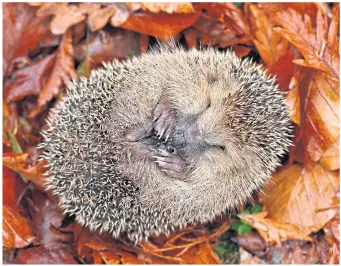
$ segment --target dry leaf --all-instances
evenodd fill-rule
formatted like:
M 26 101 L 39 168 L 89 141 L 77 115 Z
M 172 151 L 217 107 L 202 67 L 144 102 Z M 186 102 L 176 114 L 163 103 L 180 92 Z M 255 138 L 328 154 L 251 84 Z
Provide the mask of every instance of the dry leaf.
M 33 235 L 32 230 L 30 225 L 24 217 L 19 213 L 17 209 L 11 207 L 4 204 L 3 209 L 3 246 L 10 249 L 17 248 L 21 248 L 29 245 L 35 240 L 35 236 Z
M 173 13 L 194 13 L 195 11 L 193 7 L 192 3 L 186 2 L 176 3 L 178 2 L 169 3 L 165 3 L 157 2 L 155 3 L 140 3 L 142 4 L 142 8 L 143 10 L 147 10 L 156 13 L 158 13 L 162 11 L 168 13 L 172 14 Z
M 72 33 L 69 29 L 64 35 L 61 43 L 57 52 L 57 55 L 55 65 L 53 69 L 50 77 L 47 81 L 40 94 L 38 100 L 38 105 L 37 109 L 32 116 L 36 115 L 45 104 L 51 100 L 53 96 L 57 96 L 60 88 L 63 83 L 67 85 L 71 80 L 77 80 L 77 75 L 76 71 L 74 67 L 74 62 L 72 57 L 73 53 L 72 40 Z
M 240 260 L 240 264 L 244 265 L 245 264 L 264 264 L 258 257 L 254 256 L 241 247 L 239 247 Z
M 309 241 L 313 240 L 309 237 L 297 227 L 295 225 L 287 223 L 279 222 L 273 219 L 269 218 L 265 218 L 268 212 L 259 212 L 261 213 L 246 215 L 238 215 L 242 220 L 246 222 L 251 226 L 256 229 L 266 242 L 269 242 L 270 245 L 274 245 L 276 243 L 281 246 L 281 241 L 292 239 L 299 239 Z
M 130 13 L 129 9 L 128 8 L 125 4 L 119 3 L 114 3 L 109 6 L 114 6 L 116 11 L 114 15 L 112 16 L 110 20 L 110 24 L 115 27 L 121 26 L 124 22 L 126 22 L 129 17 Z
M 4 85 L 4 98 L 7 102 L 16 101 L 20 100 L 27 96 L 32 95 L 37 95 L 39 94 L 52 67 L 55 61 L 55 54 L 48 56 L 41 60 L 16 71 L 12 75 L 11 79 L 7 80 Z
M 181 14 L 145 13 L 134 14 L 130 16 L 126 22 L 120 26 L 125 29 L 137 31 L 137 32 L 149 35 L 154 36 L 162 40 L 168 40 L 180 33 L 184 29 L 192 25 L 200 17 L 200 11 L 195 13 L 187 14 Z
M 340 140 L 341 139 L 337 138 L 337 141 L 333 144 L 325 152 L 320 159 L 320 164 L 325 168 L 329 170 L 335 170 L 340 169 L 340 146 L 339 144 Z
M 59 37 L 54 35 L 49 31 L 48 24 L 49 17 L 40 18 L 35 15 L 36 8 L 28 6 L 26 3 L 3 3 L 3 34 L 5 41 L 3 43 L 3 76 L 8 75 L 11 71 L 13 61 L 20 57 L 28 54 L 32 50 L 38 47 L 43 47 L 48 44 L 57 45 L 59 42 Z
M 279 60 L 281 57 L 285 55 L 288 49 L 288 41 L 280 36 L 279 34 L 274 33 L 272 29 L 273 25 L 271 21 L 266 15 L 264 11 L 260 9 L 254 4 L 249 4 L 250 12 L 250 17 L 251 23 L 255 37 L 254 42 L 257 49 L 259 53 L 265 64 L 269 67 Z
M 116 11 L 114 8 L 108 7 L 109 8 L 104 8 L 96 10 L 89 16 L 87 20 L 87 24 L 90 30 L 92 31 L 96 31 L 104 27 L 108 22 L 110 17 L 116 13 Z
M 16 154 L 7 153 L 3 154 L 3 161 L 4 165 L 28 179 L 33 182 L 36 186 L 42 190 L 44 189 L 45 179 L 46 178 L 42 175 L 46 172 L 46 160 L 40 160 L 37 165 L 33 166 L 27 168 L 27 164 L 26 161 L 28 157 L 28 154 Z
M 328 208 L 332 203 L 332 199 L 336 194 L 339 189 L 339 176 L 337 172 L 328 171 L 318 164 L 311 169 L 307 169 L 297 165 L 291 165 L 281 169 L 279 172 L 275 173 L 271 181 L 264 190 L 266 196 L 262 196 L 262 200 L 268 212 L 268 217 L 277 221 L 296 225 L 306 235 L 319 230 L 331 219 L 335 216 L 336 212 L 335 208 Z M 324 211 L 319 210 L 324 209 Z

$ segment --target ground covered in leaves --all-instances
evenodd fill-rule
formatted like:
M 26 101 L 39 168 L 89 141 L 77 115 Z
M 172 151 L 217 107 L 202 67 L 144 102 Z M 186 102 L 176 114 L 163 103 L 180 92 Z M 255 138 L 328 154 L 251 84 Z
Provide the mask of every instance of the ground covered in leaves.
M 211 263 L 307 263 L 339 264 L 339 123 L 339 4 L 315 3 L 236 3 L 171 3 L 167 4 L 155 3 L 4 3 L 3 8 L 3 243 L 3 262 L 8 263 L 105 263 L 109 264 L 144 263 Z M 239 207 L 239 211 L 223 215 L 212 223 L 178 230 L 169 237 L 163 236 L 142 242 L 135 246 L 123 240 L 113 240 L 110 235 L 91 232 L 75 223 L 72 217 L 65 217 L 57 206 L 56 198 L 44 190 L 44 172 L 47 162 L 38 160 L 41 151 L 36 147 L 42 140 L 39 132 L 47 126 L 45 120 L 50 108 L 55 106 L 66 93 L 66 85 L 70 80 L 89 75 L 90 71 L 101 66 L 102 61 L 121 60 L 144 53 L 159 40 L 166 43 L 172 37 L 187 49 L 210 45 L 222 50 L 231 49 L 240 57 L 250 57 L 271 74 L 276 74 L 281 90 L 285 91 L 292 120 L 295 126 L 294 146 L 280 168 L 274 173 L 272 181 L 251 202 Z

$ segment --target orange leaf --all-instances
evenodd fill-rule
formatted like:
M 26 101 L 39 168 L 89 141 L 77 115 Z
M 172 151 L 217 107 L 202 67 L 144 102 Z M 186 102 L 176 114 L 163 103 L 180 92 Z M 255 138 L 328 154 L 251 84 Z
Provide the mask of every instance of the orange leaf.
M 329 171 L 317 164 L 310 169 L 304 168 L 298 165 L 291 165 L 283 168 L 278 172 L 274 174 L 273 178 L 264 191 L 267 196 L 263 196 L 262 200 L 268 212 L 268 217 L 277 221 L 296 225 L 300 230 L 306 234 L 320 230 L 328 221 L 334 217 L 336 213 L 336 208 L 329 208 L 333 203 L 332 199 L 336 194 L 339 189 L 339 177 L 337 172 Z M 324 211 L 319 210 L 324 209 Z
M 246 215 L 238 215 L 241 219 L 257 230 L 264 240 L 268 242 L 272 245 L 276 243 L 281 246 L 281 241 L 292 239 L 297 239 L 309 241 L 313 240 L 309 237 L 293 224 L 285 223 L 274 220 L 275 219 L 265 218 L 268 212 L 259 212 L 261 213 Z
M 113 251 L 106 250 L 102 251 L 98 251 L 98 253 L 99 253 L 106 264 L 119 264 L 120 262 L 120 258 L 116 251 Z
M 77 80 L 77 75 L 76 71 L 74 67 L 74 62 L 72 56 L 73 52 L 72 41 L 72 30 L 68 30 L 64 35 L 61 43 L 57 52 L 57 56 L 54 68 L 50 77 L 47 81 L 40 94 L 38 100 L 38 107 L 32 115 L 37 113 L 46 103 L 52 99 L 52 97 L 57 95 L 60 87 L 61 87 L 62 83 L 67 84 L 72 80 Z
M 331 146 L 326 151 L 322 156 L 320 160 L 321 165 L 325 168 L 329 170 L 336 170 L 340 168 L 340 142 L 339 144 L 340 139 L 338 138 L 336 142 Z
M 130 16 L 126 22 L 120 26 L 125 29 L 132 30 L 145 34 L 154 36 L 162 40 L 168 40 L 178 34 L 184 29 L 192 25 L 200 16 L 200 12 L 193 13 L 187 14 L 178 14 L 156 13 L 157 14 L 144 12 L 145 13 L 136 13 Z
M 3 246 L 11 249 L 16 248 L 22 248 L 30 244 L 35 240 L 35 236 L 33 235 L 31 227 L 25 218 L 19 214 L 18 210 L 15 209 L 4 204 L 3 209 Z
M 203 242 L 198 245 L 194 246 L 193 246 L 184 253 L 181 257 L 186 263 L 187 264 L 220 264 L 219 260 L 215 254 L 210 244 L 206 242 Z
M 278 12 L 273 19 L 283 28 L 276 28 L 275 31 L 279 33 L 291 43 L 300 50 L 306 60 L 295 60 L 295 63 L 304 66 L 313 68 L 324 71 L 330 76 L 336 79 L 339 79 L 339 55 L 331 52 L 335 50 L 335 47 L 330 47 L 330 45 L 338 45 L 338 41 L 333 41 L 337 39 L 336 32 L 332 27 L 330 35 L 334 37 L 328 38 L 330 40 L 328 44 L 327 41 L 328 29 L 327 18 L 323 16 L 319 10 L 317 14 L 317 19 L 316 34 L 314 31 L 311 24 L 311 19 L 306 14 L 303 19 L 300 13 L 290 9 L 288 11 Z
M 47 161 L 45 160 L 40 160 L 37 165 L 27 168 L 26 160 L 28 156 L 28 154 L 19 154 L 5 153 L 3 156 L 3 161 L 4 165 L 18 173 L 28 179 L 32 181 L 38 188 L 43 189 L 44 187 L 45 182 L 45 178 L 43 175 L 46 171 L 46 167 Z
M 285 55 L 288 49 L 288 41 L 272 31 L 273 23 L 268 18 L 263 10 L 259 9 L 256 5 L 251 4 L 249 7 L 251 12 L 250 13 L 251 24 L 254 28 L 254 33 L 255 37 L 254 42 L 257 49 L 261 57 L 267 66 L 271 66 L 280 58 Z

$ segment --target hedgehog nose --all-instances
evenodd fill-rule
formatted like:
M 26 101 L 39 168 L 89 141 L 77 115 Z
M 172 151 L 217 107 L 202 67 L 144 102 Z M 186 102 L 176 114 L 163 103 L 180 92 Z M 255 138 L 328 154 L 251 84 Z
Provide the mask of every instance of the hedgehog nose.
M 185 135 L 184 137 L 184 132 L 179 130 L 176 130 L 173 134 L 172 139 L 172 143 L 174 148 L 180 148 L 185 146 L 186 144 Z

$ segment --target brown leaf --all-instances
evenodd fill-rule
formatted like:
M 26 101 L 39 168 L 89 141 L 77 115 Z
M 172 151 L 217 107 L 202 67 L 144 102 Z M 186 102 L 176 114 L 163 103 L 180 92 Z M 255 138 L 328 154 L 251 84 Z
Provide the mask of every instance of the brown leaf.
M 276 80 L 279 85 L 281 91 L 285 92 L 287 91 L 291 91 L 292 89 L 293 88 L 289 88 L 296 70 L 298 67 L 292 62 L 294 58 L 294 53 L 292 49 L 290 49 L 271 66 L 268 71 L 269 74 L 273 74 L 276 76 Z M 285 71 L 282 70 L 285 69 Z M 300 111 L 300 109 L 297 110 Z
M 4 3 L 3 8 L 3 20 L 4 24 L 3 29 L 4 30 L 3 35 L 6 40 L 3 44 L 3 54 L 4 58 L 3 69 L 3 76 L 8 75 L 11 71 L 12 62 L 18 58 L 29 53 L 29 51 L 33 50 L 38 47 L 43 47 L 49 44 L 57 45 L 59 42 L 59 37 L 53 35 L 49 30 L 48 25 L 49 17 L 40 18 L 35 15 L 36 8 L 28 6 L 26 3 Z
M 105 250 L 103 251 L 98 251 L 98 252 L 101 256 L 101 257 L 107 265 L 108 264 L 119 264 L 120 262 L 121 261 L 119 256 L 116 251 L 113 251 Z
M 35 240 L 35 236 L 33 235 L 32 230 L 30 225 L 24 217 L 19 213 L 17 209 L 6 205 L 4 205 L 3 208 L 3 246 L 11 249 L 16 248 L 22 248 L 26 246 L 31 244 Z
M 37 112 L 48 102 L 51 100 L 53 96 L 57 96 L 58 92 L 60 88 L 63 83 L 67 85 L 71 80 L 77 80 L 77 75 L 76 71 L 74 67 L 74 62 L 72 57 L 73 53 L 72 40 L 72 30 L 68 30 L 64 35 L 61 43 L 57 52 L 55 64 L 50 77 L 43 88 L 41 94 L 39 95 L 38 102 Z
M 204 9 L 209 16 L 216 19 L 225 25 L 227 29 L 226 31 L 231 33 L 237 36 L 244 36 L 250 40 L 251 34 L 250 27 L 248 22 L 246 18 L 243 14 L 241 10 L 232 3 L 200 3 L 196 5 L 196 9 Z
M 69 5 L 66 3 L 44 3 L 37 12 L 37 17 L 42 17 L 50 15 L 54 15 L 54 16 L 50 24 L 50 28 L 52 33 L 57 35 L 65 33 L 71 26 L 76 24 L 82 21 L 86 18 L 85 14 L 87 10 L 82 10 L 79 6 L 71 4 Z
M 21 100 L 23 98 L 30 95 L 39 95 L 47 77 L 50 73 L 52 67 L 55 61 L 55 54 L 48 56 L 41 60 L 25 67 L 16 71 L 12 74 L 11 79 L 9 79 L 5 82 L 4 91 L 4 99 L 9 102 Z
M 241 219 L 257 230 L 267 243 L 268 241 L 270 245 L 276 244 L 281 245 L 281 241 L 292 239 L 299 239 L 309 241 L 313 240 L 300 230 L 295 225 L 287 223 L 279 222 L 273 219 L 269 218 L 265 218 L 268 212 L 261 212 L 256 214 L 242 215 L 238 215 Z
M 90 30 L 92 31 L 96 31 L 104 27 L 108 22 L 110 17 L 114 15 L 116 13 L 116 9 L 109 7 L 108 8 L 104 8 L 96 10 L 89 16 L 87 20 L 87 24 Z
M 262 262 L 258 257 L 254 256 L 241 247 L 239 247 L 240 261 L 239 263 L 243 265 L 244 264 L 262 264 Z
M 25 186 L 22 180 L 16 176 L 16 173 L 5 166 L 3 166 L 3 172 L 2 170 L 3 178 L 2 177 L 3 185 L 3 204 L 12 208 L 16 209 L 17 202 Z
M 151 13 L 144 12 L 142 13 L 136 13 L 130 16 L 126 22 L 120 26 L 125 29 L 137 31 L 137 32 L 149 35 L 154 36 L 162 40 L 168 40 L 178 34 L 184 29 L 192 25 L 200 17 L 200 12 L 193 13 L 187 14 L 181 14 Z
M 3 161 L 4 165 L 18 173 L 33 182 L 36 186 L 42 190 L 44 189 L 45 179 L 46 178 L 42 175 L 46 172 L 46 160 L 40 160 L 37 165 L 29 167 L 28 166 L 26 162 L 27 158 L 28 158 L 28 154 L 24 153 L 25 154 L 6 153 L 4 154 L 3 155 Z
M 328 260 L 328 264 L 335 264 L 339 265 L 340 261 L 340 252 L 339 248 L 335 242 L 329 249 Z
M 255 37 L 254 42 L 257 49 L 259 53 L 265 64 L 269 67 L 271 66 L 287 53 L 288 47 L 288 41 L 280 36 L 279 34 L 274 33 L 272 28 L 273 24 L 264 11 L 260 9 L 254 4 L 249 4 L 250 12 L 250 17 L 251 23 Z
M 27 198 L 29 204 L 29 209 L 32 219 L 32 228 L 36 235 L 40 238 L 40 242 L 42 246 L 47 250 L 51 250 L 57 251 L 62 247 L 64 238 L 61 234 L 56 233 L 62 224 L 64 217 L 61 210 L 59 208 L 57 202 L 53 202 L 49 199 L 45 193 L 36 190 L 33 194 L 32 199 Z
M 112 16 L 110 20 L 110 24 L 115 27 L 121 26 L 124 22 L 126 22 L 130 14 L 128 7 L 125 4 L 121 3 L 112 3 L 111 6 L 114 6 L 116 11 L 114 15 Z
M 329 43 L 327 43 L 328 27 L 327 18 L 323 16 L 319 10 L 317 14 L 317 19 L 316 34 L 313 30 L 311 23 L 311 19 L 305 15 L 304 18 L 296 11 L 289 9 L 288 11 L 278 12 L 273 19 L 283 28 L 276 28 L 275 31 L 279 33 L 291 43 L 300 50 L 306 60 L 295 60 L 294 62 L 300 65 L 317 69 L 326 72 L 331 78 L 338 79 L 339 77 L 339 55 L 331 52 L 335 49 L 332 45 L 338 43 L 336 30 L 332 30 L 332 31 Z
M 339 143 L 340 139 L 338 138 L 337 137 L 337 141 L 328 148 L 325 152 L 320 159 L 320 163 L 325 169 L 330 170 L 335 170 L 340 169 L 340 147 Z
M 332 199 L 336 194 L 339 189 L 339 178 L 338 173 L 326 170 L 317 163 L 312 169 L 303 168 L 298 165 L 292 165 L 282 168 L 279 172 L 275 173 L 271 181 L 263 191 L 268 196 L 262 196 L 261 200 L 264 204 L 268 213 L 268 217 L 277 221 L 295 225 L 303 232 L 307 235 L 320 229 L 331 219 L 337 214 L 335 208 L 328 208 L 332 203 Z M 326 209 L 323 211 L 319 210 Z
M 195 11 L 193 7 L 192 3 L 187 2 L 175 3 L 177 2 L 169 3 L 159 3 L 155 2 L 157 3 L 140 3 L 142 4 L 142 8 L 143 10 L 147 10 L 151 12 L 158 13 L 162 11 L 168 13 L 172 14 L 173 13 L 194 13 Z
M 264 240 L 260 237 L 258 233 L 254 232 L 250 232 L 249 234 L 243 235 L 239 235 L 239 233 L 236 237 L 238 241 L 239 246 L 243 248 L 245 248 L 250 251 L 259 251 L 264 250 L 266 246 L 265 245 Z
M 232 46 L 232 49 L 238 57 L 245 57 L 250 53 L 251 49 L 250 47 L 239 45 L 234 45 L 236 46 Z
M 89 38 L 88 47 L 86 41 L 83 41 L 74 47 L 74 56 L 76 60 L 80 62 L 84 60 L 86 55 L 86 50 L 88 49 L 89 56 L 91 59 L 91 68 L 97 68 L 102 66 L 103 62 L 111 61 L 116 58 L 121 59 L 126 59 L 130 55 L 139 55 L 140 51 L 139 34 L 131 31 L 125 30 L 118 28 L 111 28 L 107 29 L 104 29 L 90 34 Z
M 194 246 L 193 246 L 184 253 L 181 257 L 186 263 L 187 264 L 220 264 L 219 260 L 215 254 L 210 244 L 206 242 L 203 242 L 198 245 Z
M 47 250 L 42 246 L 38 246 L 40 247 L 29 248 L 25 250 L 20 250 L 17 257 L 13 262 L 13 263 L 20 264 L 79 264 L 73 259 L 72 255 L 71 255 L 64 250 L 51 251 Z

